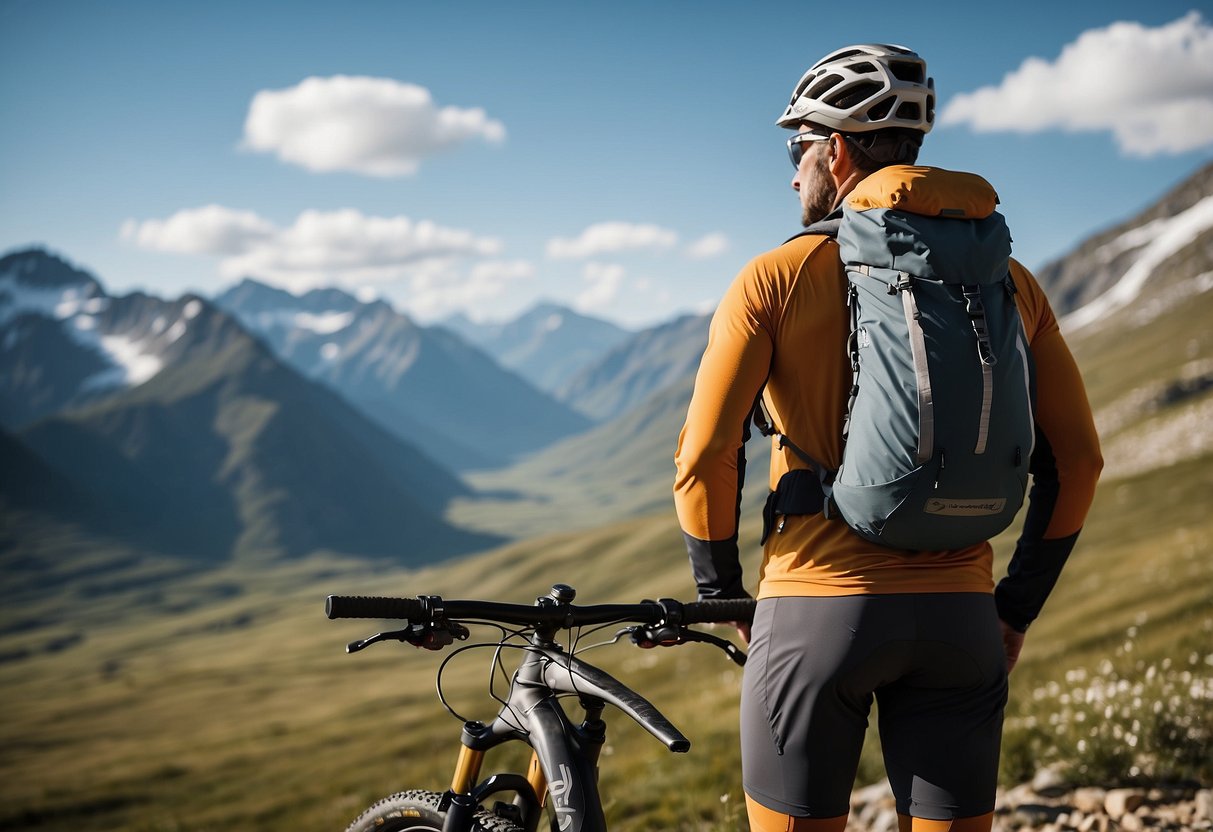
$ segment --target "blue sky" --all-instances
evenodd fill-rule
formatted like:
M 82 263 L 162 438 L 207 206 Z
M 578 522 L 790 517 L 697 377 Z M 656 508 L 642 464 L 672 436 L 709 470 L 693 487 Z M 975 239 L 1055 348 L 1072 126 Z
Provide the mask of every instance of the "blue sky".
M 798 212 L 782 130 L 773 125 L 802 71 L 833 48 L 864 41 L 902 42 L 926 57 L 944 112 L 963 95 L 969 102 L 928 136 L 921 163 L 981 172 L 999 191 L 1020 259 L 1032 268 L 1064 253 L 1088 234 L 1132 215 L 1213 157 L 1213 60 L 1210 15 L 1189 3 L 865 3 L 861 5 L 793 3 L 388 3 L 73 2 L 0 0 L 0 250 L 41 243 L 94 272 L 112 292 L 215 293 L 246 273 L 297 290 L 326 283 L 385 297 L 426 321 L 460 310 L 500 319 L 548 297 L 636 327 L 712 305 L 745 261 L 797 231 Z

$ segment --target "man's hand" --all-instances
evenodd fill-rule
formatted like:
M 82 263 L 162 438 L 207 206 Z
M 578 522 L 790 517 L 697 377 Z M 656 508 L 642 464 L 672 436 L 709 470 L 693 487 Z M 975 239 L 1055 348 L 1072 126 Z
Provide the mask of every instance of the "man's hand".
M 661 628 L 657 630 L 649 629 L 639 629 L 633 632 L 632 639 L 633 643 L 645 650 L 660 646 L 673 646 L 683 643 L 680 633 L 676 628 Z M 706 625 L 713 628 L 717 626 L 731 626 L 735 627 L 744 644 L 748 646 L 750 641 L 751 626 L 749 621 L 731 621 L 710 624 Z
M 1000 620 L 1000 624 L 1003 646 L 1006 657 L 1007 669 L 1008 674 L 1012 671 L 1018 660 L 1025 638 L 1025 634 L 1016 630 L 1004 621 Z
M 731 624 L 736 628 L 739 635 L 745 645 L 748 646 L 751 638 L 751 622 L 745 621 L 726 622 Z

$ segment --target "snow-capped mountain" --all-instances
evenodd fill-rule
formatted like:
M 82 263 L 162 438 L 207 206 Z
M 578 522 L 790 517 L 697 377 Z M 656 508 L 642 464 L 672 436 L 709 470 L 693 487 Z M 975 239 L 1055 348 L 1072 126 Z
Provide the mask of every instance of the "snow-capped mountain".
M 1109 317 L 1112 313 L 1129 305 L 1144 292 L 1148 280 L 1152 285 L 1147 293 L 1153 304 L 1160 301 L 1164 284 L 1177 284 L 1199 277 L 1196 262 L 1190 255 L 1213 228 L 1213 166 L 1212 162 L 1197 171 L 1139 214 L 1082 242 L 1073 252 L 1039 269 L 1036 276 L 1046 290 L 1059 317 L 1065 316 L 1065 329 L 1073 331 Z
M 604 320 L 584 315 L 562 306 L 550 303 L 540 303 L 512 320 L 495 324 L 478 324 L 461 315 L 453 315 L 442 324 L 496 358 L 499 363 L 521 375 L 541 390 L 554 394 L 582 370 L 631 337 L 632 333 Z
M 1083 371 L 1106 458 L 1103 480 L 1111 481 L 1213 455 L 1213 267 L 1213 165 L 1209 163 L 1133 218 L 1080 244 L 1073 253 L 1039 270 L 1038 276 L 1059 316 L 1063 330 Z
M 214 349 L 238 328 L 228 317 L 209 314 L 214 310 L 203 299 L 188 295 L 171 302 L 137 292 L 116 298 L 107 294 L 94 277 L 44 250 L 36 249 L 9 254 L 0 260 L 0 368 L 0 423 L 14 428 L 69 406 L 78 405 L 144 383 L 184 355 Z
M 430 561 L 489 545 L 498 538 L 455 530 L 440 517 L 449 499 L 469 493 L 460 480 L 409 444 L 386 431 L 325 386 L 309 380 L 276 358 L 267 346 L 209 301 L 190 295 L 171 302 L 141 294 L 111 297 L 92 276 L 41 250 L 15 253 L 0 260 L 0 412 L 5 418 L 0 467 L 30 472 L 28 476 L 0 478 L 0 525 L 15 530 L 14 539 L 0 544 L 40 552 L 38 540 L 71 540 L 57 531 L 67 525 L 116 546 L 213 562 L 231 557 L 293 557 L 323 551 L 396 558 L 405 562 Z
M 329 385 L 393 433 L 432 451 L 443 464 L 458 470 L 496 466 L 588 427 L 588 420 L 497 364 L 492 358 L 443 327 L 423 327 L 382 301 L 365 303 L 336 289 L 320 290 L 297 296 L 248 279 L 216 298 L 216 303 L 240 319 L 243 324 L 263 338 L 281 358 L 308 376 Z

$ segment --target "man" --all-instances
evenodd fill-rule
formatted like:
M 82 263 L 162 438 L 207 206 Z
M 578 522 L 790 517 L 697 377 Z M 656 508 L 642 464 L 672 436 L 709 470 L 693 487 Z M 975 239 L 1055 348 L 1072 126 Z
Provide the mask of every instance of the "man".
M 1047 301 L 1031 274 L 1011 260 L 1015 297 L 1036 370 L 1036 441 L 1030 464 L 1034 479 L 1024 528 L 1007 575 L 994 587 L 989 543 L 951 551 L 906 553 L 866 541 L 839 519 L 783 499 L 769 512 L 741 710 L 743 778 L 752 830 L 843 830 L 870 706 L 877 700 L 882 747 L 902 830 L 990 830 L 1008 672 L 1019 655 L 1025 632 L 1050 592 L 1083 524 L 1102 462 L 1084 386 Z M 737 527 L 748 417 L 760 393 L 776 429 L 824 466 L 836 470 L 843 455 L 843 422 L 852 381 L 848 350 L 847 281 L 836 242 L 824 234 L 807 233 L 751 261 L 735 280 L 716 311 L 676 456 L 675 501 L 701 598 L 746 596 L 738 560 Z M 901 47 L 876 44 L 841 49 L 816 63 L 802 78 L 779 125 L 796 131 L 788 142 L 805 226 L 821 220 L 850 199 L 925 215 L 947 215 L 941 204 L 994 204 L 996 197 L 981 177 L 912 165 L 934 118 L 934 86 L 919 55 Z M 790 448 L 773 443 L 769 486 L 775 491 L 788 472 L 808 467 Z

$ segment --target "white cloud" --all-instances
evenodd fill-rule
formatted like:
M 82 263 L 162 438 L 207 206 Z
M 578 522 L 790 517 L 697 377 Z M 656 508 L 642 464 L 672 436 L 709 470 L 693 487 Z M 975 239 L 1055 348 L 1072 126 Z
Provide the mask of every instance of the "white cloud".
M 199 208 L 182 210 L 164 220 L 126 221 L 121 228 L 121 237 L 145 249 L 179 253 L 198 254 L 233 255 L 246 251 L 255 244 L 273 237 L 276 231 L 273 225 L 250 211 L 239 211 L 212 204 Z
M 411 269 L 407 278 L 407 291 L 395 293 L 402 304 L 419 317 L 433 319 L 457 310 L 478 314 L 491 311 L 515 284 L 533 279 L 535 272 L 534 266 L 529 261 L 482 261 L 464 272 L 457 269 L 452 261 L 446 260 L 423 264 Z
M 504 287 L 507 283 L 530 278 L 535 275 L 535 268 L 529 261 L 519 260 L 512 261 L 484 261 L 476 264 L 470 271 L 471 282 L 485 287 L 496 286 Z
M 574 309 L 583 312 L 598 312 L 616 297 L 622 285 L 625 274 L 624 268 L 617 264 L 591 262 L 584 265 L 583 280 L 589 284 L 573 301 Z
M 1135 22 L 1119 22 L 1083 33 L 1052 62 L 1038 57 L 1029 58 L 996 87 L 986 87 L 954 97 L 939 116 L 943 125 L 968 124 L 979 131 L 1037 132 L 1053 128 L 1075 131 L 1111 130 L 1123 152 L 1138 155 L 1184 152 L 1213 143 L 1213 28 L 1195 11 L 1169 24 L 1152 29 Z
M 350 171 L 381 178 L 415 174 L 422 160 L 475 138 L 496 144 L 505 139 L 505 127 L 478 108 L 436 107 L 427 88 L 386 78 L 340 75 L 331 77 L 309 77 L 292 88 L 258 91 L 250 105 L 244 128 L 244 146 L 252 150 L 276 153 L 280 159 L 317 172 Z
M 252 276 L 297 291 L 333 282 L 348 286 L 397 279 L 421 262 L 468 256 L 491 256 L 501 249 L 499 240 L 479 237 L 469 231 L 444 227 L 427 220 L 414 221 L 407 217 L 373 217 L 350 208 L 331 212 L 305 211 L 288 228 L 280 228 L 250 212 L 238 212 L 215 205 L 206 208 L 181 211 L 166 220 L 126 221 L 122 227 L 122 237 L 144 248 L 220 256 L 220 274 L 229 278 Z
M 713 232 L 688 244 L 684 251 L 685 255 L 692 259 L 708 259 L 719 256 L 729 249 L 729 241 L 726 235 L 721 232 Z
M 547 245 L 548 257 L 559 259 L 583 259 L 607 253 L 615 253 L 631 250 L 665 250 L 677 245 L 678 236 L 674 231 L 651 224 L 636 224 L 624 222 L 605 222 L 589 226 L 576 238 L 552 238 Z

